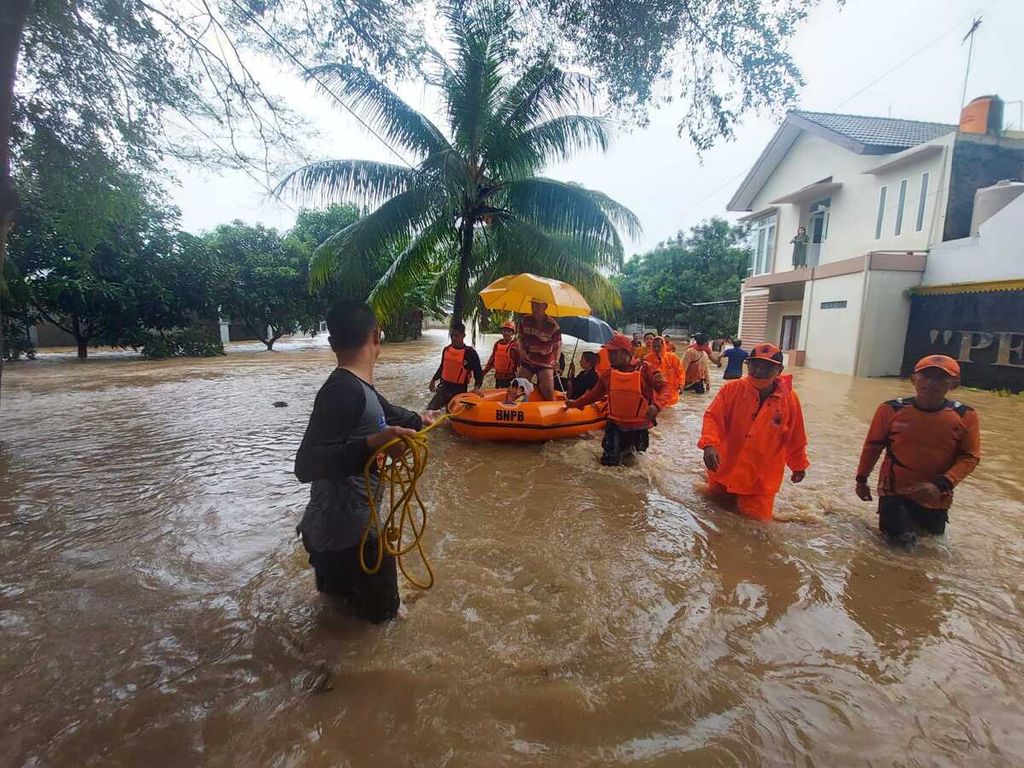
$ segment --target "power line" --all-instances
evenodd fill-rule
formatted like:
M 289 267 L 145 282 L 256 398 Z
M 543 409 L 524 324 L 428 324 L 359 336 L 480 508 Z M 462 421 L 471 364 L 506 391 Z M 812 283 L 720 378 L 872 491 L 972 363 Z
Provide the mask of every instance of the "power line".
M 254 24 L 290 59 L 300 68 L 307 77 L 316 81 L 324 91 L 328 94 L 383 144 L 395 157 L 412 170 L 417 170 L 414 166 L 370 125 L 351 108 L 315 73 L 299 59 L 297 55 L 293 52 L 260 22 L 251 11 L 243 6 L 236 0 L 229 1 Z

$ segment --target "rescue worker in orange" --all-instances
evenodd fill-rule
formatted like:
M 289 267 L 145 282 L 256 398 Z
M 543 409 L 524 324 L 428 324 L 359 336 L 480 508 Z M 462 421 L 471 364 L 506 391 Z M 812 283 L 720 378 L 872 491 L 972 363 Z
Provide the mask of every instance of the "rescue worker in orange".
M 668 387 L 668 393 L 664 407 L 671 407 L 679 402 L 679 390 L 683 377 L 683 369 L 679 358 L 673 353 L 665 348 L 665 343 L 663 337 L 654 337 L 652 344 L 652 352 L 646 356 L 645 362 L 652 367 L 660 371 L 665 379 Z
M 475 379 L 475 391 L 482 387 L 483 375 L 478 354 L 474 348 L 465 345 L 465 325 L 459 321 L 451 324 L 449 335 L 452 342 L 443 349 L 441 363 L 430 381 L 429 388 L 434 395 L 428 406 L 428 410 L 445 409 L 450 401 L 456 394 L 466 393 L 471 373 Z
M 673 343 L 669 334 L 666 333 L 662 335 L 664 340 L 666 350 L 675 354 L 676 350 L 676 345 Z
M 596 385 L 579 398 L 566 400 L 566 408 L 581 408 L 608 396 L 608 409 L 601 462 L 604 466 L 620 466 L 624 458 L 646 450 L 649 445 L 649 427 L 656 425 L 656 418 L 664 406 L 668 393 L 668 386 L 660 371 L 644 362 L 633 362 L 633 346 L 628 336 L 616 333 L 604 347 L 608 350 L 611 369 L 600 377 Z
M 710 393 L 711 386 L 710 377 L 710 358 L 705 350 L 709 349 L 706 335 L 698 333 L 695 337 L 695 344 L 686 349 L 680 359 L 684 372 L 681 389 L 699 394 Z
M 515 330 L 515 324 L 510 321 L 505 321 L 501 327 L 501 338 L 493 344 L 492 353 L 482 371 L 484 377 L 493 369 L 495 373 L 495 388 L 508 388 L 516 376 L 516 371 L 518 364 L 518 349 L 514 340 Z
M 781 485 L 787 464 L 791 472 L 791 481 L 798 484 L 804 479 L 809 463 L 806 451 L 807 443 L 801 404 L 792 387 L 792 376 L 782 375 L 783 357 L 779 348 L 771 344 L 756 345 L 747 360 L 748 376 L 725 383 L 705 413 L 702 433 L 697 446 L 703 450 L 710 489 L 714 494 L 734 496 L 741 514 L 764 522 L 772 519 L 775 496 Z
M 856 473 L 855 492 L 862 501 L 873 501 L 868 479 L 879 457 L 886 454 L 878 476 L 879 511 L 879 530 L 898 543 L 913 544 L 920 532 L 936 535 L 944 534 L 955 487 L 973 471 L 980 459 L 980 439 L 978 414 L 970 407 L 945 397 L 960 384 L 960 366 L 952 357 L 931 354 L 919 361 L 911 378 L 915 391 L 914 397 L 892 399 L 879 406 L 870 425 Z

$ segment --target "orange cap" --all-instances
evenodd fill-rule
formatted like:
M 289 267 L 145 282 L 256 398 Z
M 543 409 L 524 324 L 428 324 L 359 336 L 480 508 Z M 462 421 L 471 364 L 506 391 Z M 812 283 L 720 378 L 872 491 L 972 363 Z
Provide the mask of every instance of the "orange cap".
M 775 345 L 768 343 L 764 343 L 754 346 L 747 360 L 759 359 L 774 363 L 781 367 L 783 366 L 783 355 L 780 349 Z
M 609 351 L 617 349 L 632 353 L 633 345 L 631 338 L 619 333 L 615 333 L 609 341 L 603 345 L 603 348 L 609 350 Z
M 929 355 L 919 360 L 915 365 L 914 372 L 916 373 L 928 368 L 938 368 L 954 378 L 959 378 L 961 373 L 959 364 L 953 358 L 943 355 Z
M 501 326 L 501 330 L 510 330 L 515 331 L 516 327 L 512 321 L 505 321 Z

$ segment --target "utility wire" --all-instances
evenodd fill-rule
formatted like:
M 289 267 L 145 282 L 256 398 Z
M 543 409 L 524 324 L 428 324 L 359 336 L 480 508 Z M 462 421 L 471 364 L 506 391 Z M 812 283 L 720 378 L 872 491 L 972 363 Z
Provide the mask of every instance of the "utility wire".
M 341 99 L 322 79 L 300 60 L 298 56 L 260 22 L 251 11 L 243 6 L 236 0 L 229 1 L 258 28 L 291 60 L 300 68 L 307 77 L 316 81 L 318 85 L 372 134 L 397 158 L 405 165 L 412 170 L 417 170 L 411 163 L 370 125 Z

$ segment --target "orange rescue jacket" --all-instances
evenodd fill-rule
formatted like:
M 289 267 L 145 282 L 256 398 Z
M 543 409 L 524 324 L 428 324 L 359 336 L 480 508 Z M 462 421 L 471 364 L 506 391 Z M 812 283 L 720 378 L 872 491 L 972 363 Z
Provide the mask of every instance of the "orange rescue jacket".
M 807 442 L 801 404 L 792 387 L 792 376 L 784 375 L 778 378 L 774 391 L 761 404 L 758 391 L 747 377 L 725 383 L 705 413 L 698 448 L 712 446 L 718 449 L 721 461 L 718 471 L 708 473 L 709 479 L 722 485 L 731 493 L 746 495 L 776 494 L 781 485 L 786 465 L 794 472 L 806 470 L 810 466 L 806 452 Z
M 980 429 L 977 413 L 971 408 L 958 402 L 947 401 L 938 411 L 926 411 L 917 407 L 913 398 L 901 398 L 881 404 L 876 411 L 866 438 L 857 470 L 857 477 L 867 479 L 883 451 L 886 455 L 878 476 L 878 495 L 900 495 L 932 508 L 948 509 L 953 501 L 953 489 L 978 465 L 980 458 Z M 934 482 L 944 493 L 938 505 L 922 496 L 906 492 L 910 487 L 923 482 Z
M 650 353 L 645 359 L 646 363 L 652 367 L 660 370 L 668 386 L 668 391 L 665 403 L 666 407 L 677 404 L 679 400 L 678 391 L 683 379 L 683 371 L 681 362 L 675 354 L 669 351 L 664 351 L 660 360 L 654 352 Z
M 506 342 L 500 340 L 495 342 L 492 353 L 493 366 L 496 376 L 501 378 L 505 378 L 513 375 L 516 369 L 515 354 L 515 341 Z
M 458 349 L 450 345 L 444 349 L 442 361 L 441 376 L 442 381 L 460 385 L 469 381 L 470 372 L 464 367 L 466 348 Z

